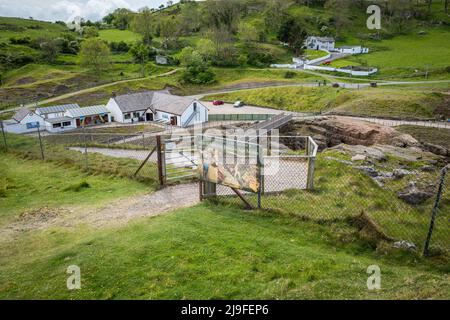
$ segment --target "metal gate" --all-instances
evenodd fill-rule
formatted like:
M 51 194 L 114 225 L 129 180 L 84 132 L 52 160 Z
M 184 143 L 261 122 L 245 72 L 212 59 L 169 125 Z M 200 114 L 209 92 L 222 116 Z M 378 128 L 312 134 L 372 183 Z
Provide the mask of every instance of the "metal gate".
M 170 183 L 188 179 L 192 179 L 198 176 L 199 153 L 195 146 L 194 136 L 181 136 L 177 137 L 172 136 L 172 137 L 163 139 L 162 147 L 163 173 L 165 183 Z

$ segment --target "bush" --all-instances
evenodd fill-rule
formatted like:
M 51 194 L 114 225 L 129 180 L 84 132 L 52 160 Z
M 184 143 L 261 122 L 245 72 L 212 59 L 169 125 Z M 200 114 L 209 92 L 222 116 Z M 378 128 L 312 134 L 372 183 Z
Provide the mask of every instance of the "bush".
M 20 38 L 11 37 L 9 40 L 11 44 L 18 45 L 30 45 L 31 43 L 31 39 L 30 37 L 26 37 Z
M 187 60 L 187 64 L 186 69 L 183 74 L 181 78 L 183 82 L 187 83 L 196 84 L 209 84 L 215 82 L 215 74 L 209 69 L 207 64 L 202 57 L 198 52 L 194 51 L 191 56 Z
M 284 76 L 284 78 L 289 79 L 291 79 L 295 77 L 296 75 L 296 73 L 292 71 L 287 71 Z
M 125 42 L 123 41 L 119 41 L 121 42 L 111 42 L 110 41 L 109 46 L 112 52 L 116 52 L 117 53 L 121 52 L 125 53 L 129 51 L 130 50 L 130 46 Z

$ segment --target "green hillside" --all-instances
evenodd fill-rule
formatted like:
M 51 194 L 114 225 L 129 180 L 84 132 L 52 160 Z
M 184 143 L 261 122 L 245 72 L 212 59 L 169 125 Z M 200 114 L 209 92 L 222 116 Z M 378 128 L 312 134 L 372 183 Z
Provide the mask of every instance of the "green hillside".
M 321 56 L 324 52 L 302 51 L 303 39 L 309 35 L 333 36 L 339 45 L 362 45 L 370 48 L 369 54 L 348 57 L 333 61 L 332 65 L 337 67 L 352 66 L 378 67 L 379 72 L 371 77 L 382 80 L 431 80 L 450 79 L 450 20 L 439 0 L 433 1 L 430 11 L 423 1 L 409 2 L 407 6 L 399 7 L 397 0 L 389 6 L 379 1 L 383 13 L 381 30 L 369 31 L 366 26 L 366 3 L 355 0 L 319 0 L 304 2 L 286 0 L 274 1 L 250 0 L 183 2 L 161 10 L 143 10 L 138 13 L 123 9 L 118 9 L 105 17 L 103 22 L 84 22 L 82 33 L 70 31 L 64 24 L 12 18 L 0 18 L 0 95 L 3 109 L 25 102 L 48 98 L 110 82 L 152 76 L 176 68 L 180 69 L 175 79 L 160 80 L 169 84 L 175 83 L 180 92 L 196 92 L 203 88 L 228 86 L 227 73 L 242 74 L 242 81 L 248 81 L 247 71 L 268 68 L 271 63 L 290 63 L 294 55 L 303 55 L 311 59 Z M 90 66 L 82 63 L 82 48 L 88 38 L 93 38 L 110 51 L 101 70 L 95 70 Z M 168 58 L 169 66 L 155 66 L 155 55 L 162 55 Z M 271 77 L 261 78 L 257 81 L 271 81 Z

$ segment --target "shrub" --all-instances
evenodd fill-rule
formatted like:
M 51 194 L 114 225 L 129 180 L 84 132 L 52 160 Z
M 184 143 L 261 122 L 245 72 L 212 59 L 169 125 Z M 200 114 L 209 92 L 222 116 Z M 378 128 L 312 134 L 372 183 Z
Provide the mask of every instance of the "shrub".
M 292 71 L 287 71 L 284 76 L 284 78 L 289 79 L 291 79 L 295 77 L 296 75 L 296 73 Z

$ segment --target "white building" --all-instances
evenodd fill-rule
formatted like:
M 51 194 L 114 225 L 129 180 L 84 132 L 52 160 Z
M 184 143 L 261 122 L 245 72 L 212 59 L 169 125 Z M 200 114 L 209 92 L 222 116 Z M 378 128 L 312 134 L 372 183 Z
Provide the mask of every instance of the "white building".
M 65 112 L 70 109 L 80 108 L 81 107 L 77 104 L 68 104 L 64 105 L 60 105 L 45 107 L 40 107 L 36 109 L 35 113 L 45 119 L 54 118 L 59 118 L 64 117 Z
M 325 37 L 309 36 L 305 41 L 305 45 L 308 49 L 317 50 L 321 50 L 334 51 L 335 49 L 335 40 L 331 37 Z
M 196 99 L 171 95 L 166 93 L 149 91 L 145 92 L 117 96 L 110 99 L 106 107 L 111 114 L 112 121 L 124 123 L 129 123 L 149 121 L 156 121 L 178 126 L 185 127 L 193 125 L 197 123 L 203 123 L 208 121 L 208 109 Z
M 76 129 L 76 127 L 75 120 L 69 117 L 64 116 L 62 117 L 57 117 L 49 118 L 45 120 L 45 128 L 48 132 L 53 133 L 58 133 L 72 130 Z
M 19 134 L 23 133 L 34 132 L 39 128 L 44 131 L 44 119 L 40 116 L 26 108 L 22 108 L 16 112 L 10 120 L 3 121 L 4 129 L 7 132 Z
M 369 49 L 365 47 L 359 46 L 341 46 L 343 47 L 336 48 L 336 51 L 347 54 L 359 54 L 368 53 L 369 51 Z
M 89 126 L 102 124 L 111 122 L 111 118 L 109 110 L 103 105 L 98 105 L 96 106 L 92 106 L 67 110 L 64 115 L 74 120 L 76 129 L 82 126 Z

